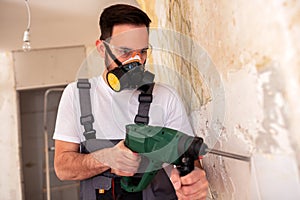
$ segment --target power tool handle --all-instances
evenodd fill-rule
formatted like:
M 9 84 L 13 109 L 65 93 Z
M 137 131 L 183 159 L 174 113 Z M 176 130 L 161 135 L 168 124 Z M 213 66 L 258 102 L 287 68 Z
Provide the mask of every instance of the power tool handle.
M 192 159 L 192 158 L 185 155 L 184 155 L 180 157 L 181 161 L 179 165 L 177 165 L 177 168 L 179 172 L 180 176 L 184 176 L 188 174 L 192 171 L 194 170 L 194 159 Z

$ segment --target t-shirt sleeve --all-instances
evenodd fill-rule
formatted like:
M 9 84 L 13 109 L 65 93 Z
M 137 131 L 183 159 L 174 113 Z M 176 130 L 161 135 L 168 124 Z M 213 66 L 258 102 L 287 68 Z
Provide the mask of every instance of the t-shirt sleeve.
M 80 143 L 80 131 L 78 125 L 79 121 L 77 113 L 76 98 L 77 99 L 75 92 L 76 90 L 75 84 L 71 82 L 65 89 L 63 93 L 59 104 L 56 121 L 54 134 L 53 135 L 53 139 L 58 140 L 75 143 Z

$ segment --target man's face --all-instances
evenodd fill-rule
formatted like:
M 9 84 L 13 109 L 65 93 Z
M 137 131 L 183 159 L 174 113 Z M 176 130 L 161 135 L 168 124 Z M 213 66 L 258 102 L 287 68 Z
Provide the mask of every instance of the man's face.
M 121 63 L 127 60 L 131 57 L 137 54 L 141 57 L 141 63 L 145 62 L 147 58 L 148 41 L 149 39 L 148 32 L 146 26 L 142 25 L 136 26 L 138 25 L 125 24 L 120 25 L 114 25 L 112 32 L 112 37 L 107 41 L 110 48 L 112 52 Z M 115 63 L 106 52 L 105 60 L 108 70 L 111 70 L 118 66 Z

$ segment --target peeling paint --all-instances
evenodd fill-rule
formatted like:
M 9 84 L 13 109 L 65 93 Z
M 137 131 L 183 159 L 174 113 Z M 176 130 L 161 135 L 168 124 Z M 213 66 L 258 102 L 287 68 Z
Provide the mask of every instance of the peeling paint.
M 190 119 L 196 134 L 203 137 L 209 145 L 223 150 L 253 156 L 252 163 L 243 163 L 208 154 L 203 160 L 210 185 L 210 199 L 263 199 L 273 194 L 276 187 L 288 187 L 289 183 L 294 185 L 286 190 L 300 190 L 294 183 L 299 183 L 300 155 L 300 140 L 299 133 L 300 108 L 299 104 L 300 92 L 300 76 L 299 59 L 300 47 L 298 41 L 300 33 L 300 2 L 295 0 L 279 1 L 268 0 L 263 2 L 257 0 L 249 2 L 241 1 L 229 2 L 225 0 L 201 1 L 161 1 L 155 0 L 150 7 L 156 9 L 148 9 L 147 4 L 143 7 L 150 16 L 154 16 L 156 25 L 182 33 L 206 49 L 220 76 L 222 81 L 217 81 L 210 77 L 211 70 L 205 70 L 205 60 L 202 56 L 192 55 L 190 60 L 199 59 L 194 66 L 179 59 L 170 58 L 166 59 L 165 65 L 174 66 L 174 70 L 191 82 L 192 88 L 202 89 L 201 84 L 208 85 L 208 94 L 200 96 L 208 99 L 198 101 L 203 104 L 189 108 Z M 288 159 L 287 163 L 291 163 L 293 174 L 280 171 L 282 165 L 277 158 L 285 155 Z M 285 185 L 265 181 L 268 176 L 280 176 Z M 224 88 L 225 98 L 218 98 L 220 85 Z M 291 193 L 292 199 L 300 199 L 299 193 L 295 191 Z M 262 169 L 254 166 L 269 166 L 265 177 Z M 191 75 L 193 67 L 201 72 L 201 77 L 197 74 Z M 167 45 L 175 47 L 178 40 Z M 158 56 L 153 62 L 163 57 Z M 294 169 L 297 164 L 299 169 Z M 181 46 L 184 50 L 187 46 Z
M 219 156 L 214 156 L 210 155 L 206 157 L 204 162 L 205 166 L 211 166 L 206 168 L 205 169 L 207 174 L 207 178 L 213 181 L 210 181 L 211 199 L 233 199 L 233 193 L 235 190 L 234 185 L 229 175 L 228 175 L 224 160 Z M 218 192 L 222 190 L 222 193 Z
M 264 116 L 263 120 L 261 124 L 262 126 L 258 133 L 258 137 L 256 138 L 255 143 L 257 147 L 257 152 L 268 153 L 273 153 L 277 151 L 283 151 L 282 148 L 286 148 L 290 146 L 288 139 L 288 135 L 287 131 L 288 129 L 287 124 L 287 120 L 285 110 L 286 110 L 284 96 L 284 83 L 281 78 L 280 72 L 277 68 L 275 63 L 274 65 L 260 72 L 259 76 L 262 83 L 263 95 L 263 102 Z M 293 151 L 289 148 L 283 150 L 287 151 Z M 286 142 L 288 144 L 282 144 Z

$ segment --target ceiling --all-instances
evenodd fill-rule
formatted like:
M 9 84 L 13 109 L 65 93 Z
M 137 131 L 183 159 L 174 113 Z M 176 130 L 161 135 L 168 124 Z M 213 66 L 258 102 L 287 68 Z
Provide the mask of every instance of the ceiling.
M 30 37 L 32 49 L 81 45 L 93 45 L 100 33 L 98 25 L 99 16 L 102 10 L 109 5 L 116 3 L 125 3 L 138 6 L 135 0 L 28 0 L 30 6 L 31 16 Z M 22 50 L 22 44 L 23 34 L 27 27 L 28 18 L 27 17 L 27 9 L 25 4 L 25 0 L 0 0 L 0 52 L 7 51 Z

